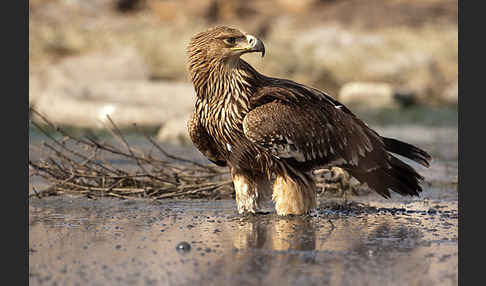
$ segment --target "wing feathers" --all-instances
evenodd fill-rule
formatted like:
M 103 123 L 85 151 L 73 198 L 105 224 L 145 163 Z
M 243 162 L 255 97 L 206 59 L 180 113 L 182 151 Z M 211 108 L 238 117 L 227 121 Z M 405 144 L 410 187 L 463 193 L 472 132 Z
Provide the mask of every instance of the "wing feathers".
M 431 160 L 431 156 L 426 152 L 410 144 L 391 138 L 382 137 L 386 149 L 389 151 L 408 158 L 428 168 L 430 165 L 429 161 Z
M 393 139 L 380 136 L 352 113 L 345 107 L 325 94 L 313 89 L 303 89 L 295 91 L 295 87 L 265 88 L 268 93 L 258 92 L 258 99 L 253 100 L 254 109 L 247 114 L 243 121 L 243 128 L 245 136 L 250 140 L 293 167 L 305 171 L 320 167 L 339 166 L 349 171 L 351 175 L 386 198 L 390 197 L 390 190 L 403 195 L 418 195 L 422 190 L 419 183 L 423 178 L 411 167 L 387 152 L 392 152 L 409 158 L 425 166 L 429 165 L 430 155 L 415 146 Z
M 347 118 L 346 114 L 337 114 L 340 110 L 329 112 L 322 106 L 305 102 L 293 104 L 277 100 L 259 106 L 247 114 L 243 122 L 243 129 L 246 137 L 255 143 L 268 150 L 276 157 L 304 163 L 308 168 L 323 167 L 329 165 L 358 165 L 360 156 L 365 156 L 367 152 L 373 149 L 370 139 L 360 126 L 348 127 L 357 124 Z
M 187 128 L 192 141 L 196 148 L 212 162 L 219 166 L 226 166 L 226 161 L 221 154 L 217 150 L 214 141 L 207 133 L 200 123 L 196 112 L 191 114 L 191 115 L 187 123 Z

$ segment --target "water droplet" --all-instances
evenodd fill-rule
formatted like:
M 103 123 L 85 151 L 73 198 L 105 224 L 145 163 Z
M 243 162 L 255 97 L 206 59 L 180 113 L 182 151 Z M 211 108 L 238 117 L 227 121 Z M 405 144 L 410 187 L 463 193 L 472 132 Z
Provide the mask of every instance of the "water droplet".
M 191 245 L 188 243 L 184 241 L 179 243 L 178 243 L 176 247 L 176 250 L 180 253 L 186 253 L 190 251 L 191 249 Z

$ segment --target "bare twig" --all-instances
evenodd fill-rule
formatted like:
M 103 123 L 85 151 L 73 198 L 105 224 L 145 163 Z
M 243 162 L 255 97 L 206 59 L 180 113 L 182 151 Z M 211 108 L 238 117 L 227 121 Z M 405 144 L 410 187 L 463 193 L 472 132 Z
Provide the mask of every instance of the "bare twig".
M 56 126 L 46 117 L 34 110 L 30 110 L 41 119 L 43 123 L 52 129 L 54 133 L 49 132 L 39 123 L 32 121 L 34 126 L 53 143 L 44 142 L 39 146 L 32 146 L 44 154 L 48 154 L 47 158 L 36 161 L 29 160 L 29 166 L 32 171 L 32 176 L 40 176 L 51 184 L 43 191 L 34 190 L 34 195 L 40 197 L 48 195 L 71 194 L 78 194 L 93 198 L 105 196 L 117 197 L 125 199 L 139 197 L 146 197 L 156 199 L 162 199 L 178 197 L 208 197 L 222 191 L 227 187 L 231 188 L 231 181 L 228 181 L 228 172 L 220 168 L 207 165 L 188 159 L 172 155 L 167 152 L 154 140 L 148 135 L 144 134 L 150 145 L 161 153 L 162 158 L 155 158 L 151 155 L 138 150 L 130 145 L 114 121 L 108 117 L 111 126 L 108 130 L 121 146 L 100 141 L 93 136 L 75 137 L 61 128 Z M 132 171 L 120 168 L 109 162 L 117 158 L 133 162 L 139 169 Z

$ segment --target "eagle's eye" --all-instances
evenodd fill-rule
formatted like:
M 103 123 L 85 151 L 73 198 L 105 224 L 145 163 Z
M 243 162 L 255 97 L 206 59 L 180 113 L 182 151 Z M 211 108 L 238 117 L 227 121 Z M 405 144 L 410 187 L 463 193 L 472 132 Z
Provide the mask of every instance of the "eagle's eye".
M 229 37 L 225 39 L 224 40 L 225 43 L 230 45 L 234 45 L 236 41 L 236 38 L 234 37 Z

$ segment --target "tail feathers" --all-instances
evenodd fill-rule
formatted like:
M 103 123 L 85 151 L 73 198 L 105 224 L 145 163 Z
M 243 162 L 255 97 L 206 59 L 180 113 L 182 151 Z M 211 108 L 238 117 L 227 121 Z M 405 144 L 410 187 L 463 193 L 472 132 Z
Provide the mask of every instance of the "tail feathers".
M 413 168 L 392 155 L 391 154 L 387 161 L 390 167 L 382 166 L 370 171 L 364 171 L 357 169 L 353 169 L 349 170 L 352 176 L 353 176 L 361 182 L 366 183 L 370 188 L 374 190 L 382 196 L 386 198 L 390 198 L 390 190 L 403 195 L 418 196 L 422 189 L 420 183 L 424 178 L 413 169 Z
M 383 143 L 384 141 L 385 149 L 388 151 L 408 158 L 428 168 L 430 165 L 431 156 L 426 152 L 410 144 L 391 138 L 382 137 Z

